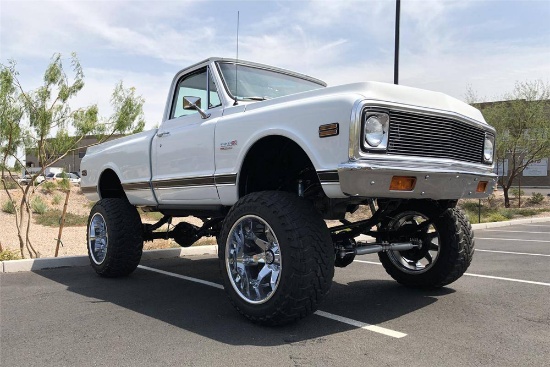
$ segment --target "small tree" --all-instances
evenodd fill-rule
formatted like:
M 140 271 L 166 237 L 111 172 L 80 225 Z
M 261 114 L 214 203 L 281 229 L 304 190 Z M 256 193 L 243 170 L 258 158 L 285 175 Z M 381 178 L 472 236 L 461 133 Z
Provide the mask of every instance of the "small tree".
M 497 161 L 509 160 L 508 175 L 499 177 L 498 182 L 503 189 L 505 206 L 510 208 L 509 190 L 515 180 L 529 164 L 546 157 L 550 154 L 550 85 L 537 79 L 537 81 L 517 82 L 512 92 L 503 96 L 504 102 L 499 102 L 476 105 L 481 108 L 486 121 L 495 128 L 497 133 L 496 142 L 496 157 Z
M 109 119 L 103 120 L 99 119 L 97 105 L 73 110 L 68 101 L 76 96 L 84 86 L 84 75 L 77 57 L 73 52 L 70 59 L 72 70 L 72 78 L 65 73 L 60 53 L 54 55 L 44 74 L 43 85 L 35 90 L 27 92 L 20 83 L 14 62 L 0 66 L 0 123 L 1 163 L 3 188 L 11 201 L 12 197 L 4 179 L 6 175 L 14 180 L 14 172 L 7 169 L 8 159 L 14 159 L 21 166 L 21 161 L 17 154 L 18 149 L 23 148 L 32 149 L 40 162 L 41 170 L 33 174 L 29 185 L 25 187 L 17 185 L 23 196 L 18 205 L 16 219 L 21 255 L 25 257 L 24 250 L 25 246 L 31 258 L 38 256 L 29 238 L 32 213 L 29 203 L 37 176 L 43 174 L 46 168 L 54 164 L 71 152 L 80 148 L 79 144 L 85 136 L 96 135 L 100 143 L 113 135 L 140 131 L 144 128 L 143 111 L 144 99 L 140 96 L 136 96 L 134 88 L 125 89 L 122 82 L 116 85 L 111 101 L 114 112 Z M 22 233 L 24 219 L 26 223 L 26 234 Z

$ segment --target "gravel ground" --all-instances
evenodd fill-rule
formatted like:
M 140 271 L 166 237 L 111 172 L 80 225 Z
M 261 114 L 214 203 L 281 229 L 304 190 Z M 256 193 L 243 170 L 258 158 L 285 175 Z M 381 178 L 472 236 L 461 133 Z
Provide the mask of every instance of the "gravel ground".
M 30 241 L 41 257 L 54 257 L 59 228 L 43 226 L 32 222 L 30 232 Z M 86 242 L 86 229 L 84 225 L 77 227 L 64 227 L 62 235 L 62 246 L 59 251 L 59 256 L 80 255 L 87 255 Z M 5 249 L 19 250 L 19 244 L 15 222 L 15 216 L 4 212 L 0 210 L 0 245 Z M 71 190 L 67 211 L 74 214 L 88 216 L 91 204 L 82 194 L 79 187 L 74 186 Z M 50 209 L 63 209 L 65 194 L 59 191 L 47 194 L 36 188 L 31 197 L 40 196 L 47 204 Z M 157 240 L 145 244 L 145 249 L 179 247 L 172 240 Z M 353 221 L 361 219 L 370 213 L 366 207 L 347 218 Z M 0 206 L 8 201 L 7 193 L 0 189 Z M 188 217 L 187 221 L 200 226 L 202 222 L 199 218 Z M 17 200 L 22 196 L 19 190 L 10 190 L 11 195 Z M 495 192 L 495 201 L 502 201 L 502 190 Z M 543 205 L 538 207 L 550 207 L 550 201 L 547 196 Z M 51 203 L 56 195 L 62 197 L 58 204 Z M 338 225 L 338 221 L 326 221 L 329 226 Z M 550 216 L 550 211 L 536 215 L 544 217 Z M 537 189 L 526 189 L 527 194 Z M 25 257 L 29 256 L 25 250 Z M 512 207 L 515 204 L 513 200 Z
M 43 226 L 33 222 L 30 227 L 29 237 L 33 246 L 42 257 L 54 257 L 55 251 L 59 231 L 58 227 Z M 59 250 L 59 256 L 87 255 L 86 240 L 86 226 L 78 226 L 76 227 L 64 227 L 63 232 L 61 237 L 63 245 Z M 15 216 L 4 212 L 0 210 L 0 243 L 3 249 L 15 250 L 19 251 L 19 243 L 15 221 Z M 79 215 L 88 216 L 91 206 L 91 202 L 87 200 L 80 190 L 80 187 L 71 187 L 67 212 Z M 58 191 L 51 193 L 44 193 L 37 187 L 31 197 L 40 197 L 47 203 L 49 208 L 62 210 L 65 199 L 65 193 Z M 148 242 L 144 244 L 144 249 L 180 247 L 171 240 L 156 240 L 153 242 Z M 8 196 L 2 189 L 0 192 L 0 206 L 8 201 Z M 15 200 L 20 200 L 22 194 L 17 190 L 10 190 L 10 194 L 14 197 Z M 187 220 L 196 225 L 200 225 L 202 221 L 196 218 L 188 218 Z M 59 195 L 63 197 L 59 204 L 52 204 L 55 195 Z M 25 249 L 25 257 L 29 257 L 28 253 Z M 22 229 L 24 235 L 26 226 Z M 144 221 L 151 222 L 151 220 L 144 219 Z M 174 225 L 179 221 L 174 220 Z

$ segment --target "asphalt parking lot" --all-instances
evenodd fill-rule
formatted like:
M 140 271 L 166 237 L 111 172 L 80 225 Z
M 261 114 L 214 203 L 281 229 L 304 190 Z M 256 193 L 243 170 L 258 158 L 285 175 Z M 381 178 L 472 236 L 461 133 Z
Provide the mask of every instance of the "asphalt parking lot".
M 310 366 L 447 366 L 544 366 L 550 362 L 550 221 L 490 229 L 476 230 L 476 251 L 473 263 L 465 276 L 447 287 L 433 291 L 412 290 L 399 285 L 386 274 L 376 255 L 358 257 L 348 268 L 337 269 L 331 292 L 316 314 L 290 326 L 271 328 L 250 324 L 233 309 L 221 288 L 217 259 L 212 256 L 143 261 L 138 270 L 128 278 L 103 280 L 88 267 L 64 268 L 21 273 L 0 274 L 0 366 L 215 366 L 229 365 Z

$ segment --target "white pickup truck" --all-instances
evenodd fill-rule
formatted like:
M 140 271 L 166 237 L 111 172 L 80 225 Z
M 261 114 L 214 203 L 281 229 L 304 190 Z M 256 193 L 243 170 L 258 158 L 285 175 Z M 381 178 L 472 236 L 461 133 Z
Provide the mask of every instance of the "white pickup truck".
M 169 237 L 185 248 L 204 236 L 216 236 L 219 248 L 219 259 L 224 287 L 233 305 L 252 321 L 268 325 L 288 323 L 314 312 L 330 288 L 335 268 L 349 265 L 356 255 L 377 253 L 388 274 L 401 284 L 414 287 L 442 287 L 458 279 L 468 269 L 474 250 L 473 232 L 467 218 L 456 206 L 458 198 L 485 198 L 491 193 L 496 179 L 493 169 L 495 130 L 485 122 L 479 110 L 441 93 L 375 82 L 360 83 L 331 87 L 316 78 L 273 67 L 234 59 L 210 58 L 180 71 L 173 79 L 160 127 L 89 148 L 82 162 L 82 191 L 96 203 L 89 216 L 87 244 L 92 267 L 102 276 L 112 277 L 130 274 L 138 266 L 144 241 Z M 201 227 L 182 221 L 166 234 L 155 231 L 174 217 L 196 216 L 205 222 Z M 164 214 L 157 224 L 142 224 L 137 208 Z M 362 205 L 370 209 L 362 220 L 351 222 L 344 217 Z M 324 220 L 340 220 L 340 225 L 328 228 Z

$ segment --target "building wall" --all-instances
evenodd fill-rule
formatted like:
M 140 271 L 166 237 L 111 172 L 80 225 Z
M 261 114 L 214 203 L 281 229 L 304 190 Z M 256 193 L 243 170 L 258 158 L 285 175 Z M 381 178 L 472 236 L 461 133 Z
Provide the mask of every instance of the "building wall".
M 93 145 L 98 143 L 98 139 L 94 136 L 87 136 L 80 141 L 78 145 L 79 149 L 71 152 L 57 162 L 51 166 L 63 168 L 65 172 L 69 172 L 74 171 L 80 172 L 80 167 L 82 159 L 84 156 L 86 151 L 86 147 Z M 26 167 L 40 167 L 40 163 L 37 157 L 27 150 L 26 157 Z M 109 138 L 107 141 L 116 139 L 125 135 L 117 134 Z

